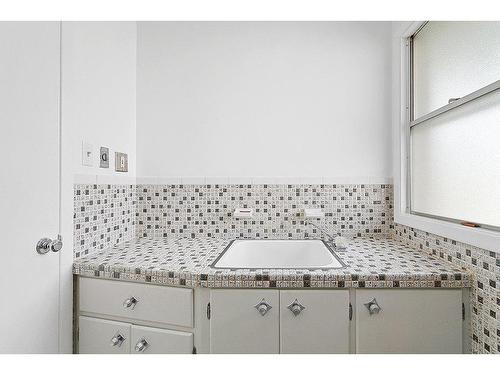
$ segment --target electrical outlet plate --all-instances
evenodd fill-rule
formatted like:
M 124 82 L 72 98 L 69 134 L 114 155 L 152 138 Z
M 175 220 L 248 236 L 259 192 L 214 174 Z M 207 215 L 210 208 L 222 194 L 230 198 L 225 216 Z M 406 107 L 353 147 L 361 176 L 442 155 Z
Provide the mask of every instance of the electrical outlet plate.
M 109 148 L 105 147 L 100 147 L 100 168 L 109 168 Z
M 115 170 L 118 172 L 128 172 L 128 156 L 126 153 L 116 152 L 115 153 Z
M 90 142 L 83 141 L 82 144 L 82 165 L 92 167 L 93 165 L 93 146 Z

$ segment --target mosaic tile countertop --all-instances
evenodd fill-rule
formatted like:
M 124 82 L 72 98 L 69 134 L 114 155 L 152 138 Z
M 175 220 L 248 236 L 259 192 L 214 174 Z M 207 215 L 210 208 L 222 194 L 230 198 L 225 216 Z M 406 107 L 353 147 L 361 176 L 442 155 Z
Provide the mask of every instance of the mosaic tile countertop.
M 181 239 L 141 239 L 130 241 L 76 260 L 73 266 L 73 272 L 77 275 L 110 279 L 142 282 L 154 284 L 192 287 L 229 288 L 409 288 L 461 288 L 470 286 L 471 276 L 467 271 L 450 266 L 445 262 L 391 239 L 358 239 L 350 240 L 347 250 L 336 253 L 347 266 L 340 269 L 216 269 L 209 267 L 228 244 L 228 240 L 208 238 Z

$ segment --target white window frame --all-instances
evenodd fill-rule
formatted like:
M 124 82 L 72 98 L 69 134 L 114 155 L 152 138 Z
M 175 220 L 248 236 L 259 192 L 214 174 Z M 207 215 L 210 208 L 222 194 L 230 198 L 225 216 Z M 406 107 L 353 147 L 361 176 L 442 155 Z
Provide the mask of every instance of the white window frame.
M 495 252 L 500 253 L 500 232 L 484 228 L 475 228 L 467 227 L 451 221 L 414 214 L 410 212 L 410 199 L 409 195 L 410 187 L 409 159 L 410 155 L 410 132 L 411 74 L 410 37 L 416 33 L 426 22 L 408 22 L 405 29 L 396 32 L 395 50 L 400 52 L 394 54 L 394 60 L 395 73 L 393 78 L 396 82 L 393 87 L 396 91 L 393 96 L 394 102 L 393 122 L 394 142 L 393 148 L 394 168 L 394 216 L 395 222 L 407 226 Z M 470 100 L 469 95 L 458 101 L 454 102 L 448 106 L 439 109 L 424 117 L 428 118 L 432 114 L 440 113 L 460 105 Z M 492 91 L 490 85 L 487 90 Z M 477 95 L 477 92 L 471 95 Z

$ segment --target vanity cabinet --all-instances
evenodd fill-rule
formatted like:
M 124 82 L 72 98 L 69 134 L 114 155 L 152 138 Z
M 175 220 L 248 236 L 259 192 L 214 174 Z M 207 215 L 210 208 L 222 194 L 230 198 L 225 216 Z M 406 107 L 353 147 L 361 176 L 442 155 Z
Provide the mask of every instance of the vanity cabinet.
M 411 289 L 402 288 L 300 289 L 230 289 L 188 288 L 79 277 L 76 284 L 78 292 L 76 339 L 75 351 L 80 353 L 127 354 L 186 353 L 340 353 L 461 353 L 468 350 L 462 341 L 470 321 L 463 319 L 463 301 L 468 301 L 464 289 L 431 288 Z
M 349 353 L 349 292 L 345 290 L 222 290 L 211 290 L 210 311 L 210 347 L 212 353 Z
M 462 290 L 456 289 L 384 289 L 356 290 L 356 353 L 462 353 Z

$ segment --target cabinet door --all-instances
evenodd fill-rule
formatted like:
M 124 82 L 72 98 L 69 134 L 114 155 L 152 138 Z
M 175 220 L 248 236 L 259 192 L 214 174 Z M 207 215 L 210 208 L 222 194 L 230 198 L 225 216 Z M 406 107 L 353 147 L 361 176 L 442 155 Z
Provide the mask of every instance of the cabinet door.
M 289 290 L 280 292 L 281 353 L 349 353 L 349 292 L 345 290 L 329 290 L 325 291 L 317 290 Z
M 132 325 L 131 338 L 131 353 L 136 354 L 191 354 L 193 351 L 193 333 L 176 331 L 164 329 L 159 329 Z
M 210 347 L 212 353 L 279 353 L 279 290 L 243 290 L 211 290 Z
M 130 324 L 100 319 L 85 317 L 79 317 L 79 354 L 126 354 L 130 352 L 130 332 L 131 328 Z
M 462 353 L 462 320 L 461 313 L 462 291 L 454 289 L 410 289 L 406 290 L 388 289 L 378 289 L 364 290 L 356 289 L 356 353 Z M 381 309 L 378 314 L 374 308 L 371 315 L 367 306 L 374 298 Z

